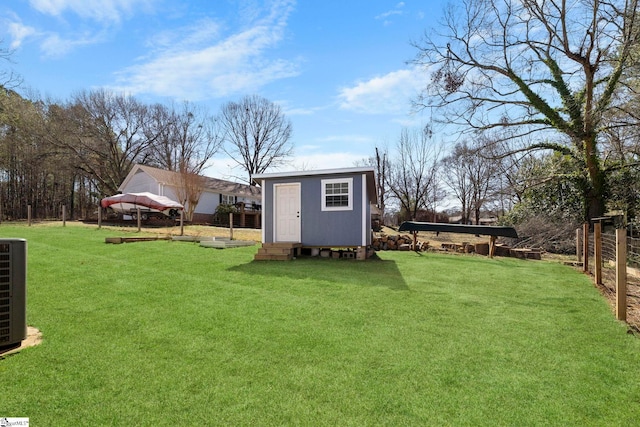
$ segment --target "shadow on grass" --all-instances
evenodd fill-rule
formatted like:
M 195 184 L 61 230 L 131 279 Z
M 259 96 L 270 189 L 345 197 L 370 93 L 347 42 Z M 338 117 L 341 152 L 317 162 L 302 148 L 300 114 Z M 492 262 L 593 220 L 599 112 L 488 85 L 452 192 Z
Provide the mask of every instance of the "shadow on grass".
M 227 270 L 246 274 L 274 278 L 278 277 L 290 280 L 303 280 L 316 279 L 327 282 L 350 284 L 361 286 L 382 286 L 394 290 L 410 290 L 395 261 L 385 260 L 375 257 L 363 261 L 309 257 L 303 257 L 289 261 L 255 261 L 231 267 Z

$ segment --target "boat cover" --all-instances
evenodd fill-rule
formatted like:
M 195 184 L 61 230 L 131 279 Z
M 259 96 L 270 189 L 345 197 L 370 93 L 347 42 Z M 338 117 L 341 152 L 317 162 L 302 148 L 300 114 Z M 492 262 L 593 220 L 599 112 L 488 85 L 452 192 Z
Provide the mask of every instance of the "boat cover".
M 131 193 L 119 194 L 101 199 L 101 207 L 105 208 L 109 207 L 116 208 L 112 205 L 126 204 L 137 205 L 160 211 L 164 211 L 168 209 L 175 209 L 182 210 L 184 209 L 183 205 L 165 196 L 158 195 L 148 192 L 143 192 L 139 193 Z
M 516 230 L 512 227 L 502 226 L 492 226 L 472 225 L 456 224 L 436 223 L 409 221 L 405 221 L 400 226 L 399 231 L 413 232 L 424 231 L 459 233 L 481 235 L 497 236 L 514 238 L 518 237 Z

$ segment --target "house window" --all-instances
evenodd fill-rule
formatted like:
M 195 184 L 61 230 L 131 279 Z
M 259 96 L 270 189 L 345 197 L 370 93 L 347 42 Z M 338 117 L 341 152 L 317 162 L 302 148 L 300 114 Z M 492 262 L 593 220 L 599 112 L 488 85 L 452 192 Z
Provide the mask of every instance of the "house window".
M 353 178 L 342 178 L 340 179 L 326 179 L 321 181 L 322 189 L 322 211 L 343 210 L 352 210 L 353 188 Z
M 220 204 L 222 204 L 233 205 L 235 202 L 235 196 L 223 194 L 221 194 L 220 197 Z

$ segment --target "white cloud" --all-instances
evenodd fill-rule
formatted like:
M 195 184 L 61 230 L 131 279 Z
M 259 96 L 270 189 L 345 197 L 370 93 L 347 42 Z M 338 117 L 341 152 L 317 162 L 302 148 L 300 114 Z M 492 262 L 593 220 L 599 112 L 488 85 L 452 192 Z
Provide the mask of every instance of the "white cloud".
M 373 142 L 371 137 L 365 135 L 349 134 L 342 135 L 331 135 L 323 137 L 314 138 L 312 143 L 296 146 L 293 158 L 289 165 L 285 170 L 315 170 L 353 167 L 358 162 L 368 157 Z M 348 147 L 348 151 L 344 149 Z
M 398 2 L 394 8 L 394 9 L 384 12 L 380 14 L 375 17 L 376 20 L 382 20 L 384 25 L 386 26 L 391 24 L 391 20 L 387 19 L 393 16 L 403 15 L 404 14 L 404 10 L 403 9 L 405 5 L 404 2 Z
M 147 43 L 148 47 L 157 52 L 167 52 L 171 50 L 178 51 L 188 49 L 193 46 L 197 46 L 208 43 L 211 39 L 217 39 L 220 35 L 222 25 L 211 18 L 204 18 L 185 28 L 177 29 L 171 29 L 163 31 L 154 35 L 152 40 Z
M 19 48 L 22 44 L 24 40 L 32 36 L 36 35 L 37 31 L 32 27 L 24 25 L 18 22 L 9 22 L 7 30 L 12 39 L 10 45 L 10 49 L 15 49 Z
M 309 144 L 296 145 L 292 157 L 287 164 L 275 170 L 270 170 L 267 172 L 285 171 L 318 170 L 354 167 L 357 163 L 369 157 L 371 149 L 370 138 L 356 135 L 344 135 L 332 137 L 320 138 Z M 222 153 L 212 160 L 204 174 L 213 177 L 232 180 L 241 180 L 246 179 L 246 173 L 234 161 Z M 328 141 L 340 141 L 344 142 L 337 151 Z M 355 144 L 346 144 L 346 142 L 355 142 Z M 365 145 L 357 142 L 367 142 Z M 347 146 L 349 151 L 344 150 Z
M 318 108 L 315 108 L 311 107 L 309 108 L 284 108 L 284 112 L 285 116 L 307 116 L 315 114 L 318 110 Z
M 283 0 L 275 3 L 266 15 L 244 29 L 219 40 L 218 24 L 208 21 L 203 21 L 196 26 L 186 29 L 171 42 L 164 37 L 163 42 L 147 61 L 120 71 L 117 75 L 117 88 L 133 94 L 147 93 L 193 100 L 199 100 L 215 97 L 222 97 L 241 92 L 251 92 L 264 85 L 276 80 L 298 75 L 298 62 L 284 59 L 269 59 L 266 54 L 269 49 L 276 47 L 282 39 L 288 16 L 292 10 L 292 1 Z
M 414 68 L 400 70 L 359 82 L 351 87 L 341 89 L 339 94 L 340 108 L 366 114 L 405 114 L 409 112 L 411 100 L 425 87 L 427 80 L 426 72 Z
M 130 16 L 138 10 L 151 11 L 151 5 L 157 0 L 29 0 L 30 6 L 39 13 L 59 18 L 65 22 L 64 27 L 73 29 L 62 32 L 58 32 L 40 29 L 22 24 L 21 19 L 12 13 L 6 25 L 8 34 L 12 37 L 11 48 L 17 48 L 22 46 L 24 42 L 28 40 L 39 43 L 45 57 L 60 57 L 78 47 L 99 43 L 105 40 L 108 29 L 115 24 L 119 24 L 123 19 Z M 99 22 L 95 30 L 80 32 L 77 28 L 83 25 L 71 25 L 62 17 L 69 12 L 83 19 Z
M 345 152 L 316 153 L 304 154 L 297 154 L 298 149 L 286 171 L 297 170 L 317 170 L 354 167 L 357 162 L 368 156 L 359 153 Z
M 267 172 L 283 172 L 307 170 L 318 170 L 354 167 L 357 163 L 368 157 L 368 155 L 362 154 L 343 152 L 303 155 L 294 155 L 286 166 L 281 167 L 277 169 L 270 170 Z M 247 179 L 247 173 L 230 159 L 221 157 L 212 160 L 208 166 L 202 173 L 206 176 L 229 180 L 243 182 Z
M 315 114 L 319 111 L 324 109 L 327 107 L 301 107 L 293 106 L 289 100 L 283 99 L 277 99 L 273 101 L 281 107 L 285 116 L 289 117 L 294 116 L 307 116 Z
M 91 33 L 78 34 L 70 38 L 64 38 L 56 33 L 51 33 L 44 35 L 40 47 L 46 57 L 55 58 L 63 56 L 77 47 L 91 45 L 99 42 L 103 40 L 103 36 L 99 34 L 89 34 Z
M 361 135 L 357 135 L 329 135 L 324 137 L 316 138 L 316 141 L 325 143 L 328 142 L 334 143 L 332 142 L 353 143 L 371 143 L 372 141 L 369 136 Z
M 147 9 L 153 4 L 154 0 L 30 0 L 31 7 L 41 13 L 59 17 L 68 11 L 73 13 L 84 19 L 90 19 L 99 22 L 120 22 L 124 17 L 129 16 L 136 10 L 141 8 Z

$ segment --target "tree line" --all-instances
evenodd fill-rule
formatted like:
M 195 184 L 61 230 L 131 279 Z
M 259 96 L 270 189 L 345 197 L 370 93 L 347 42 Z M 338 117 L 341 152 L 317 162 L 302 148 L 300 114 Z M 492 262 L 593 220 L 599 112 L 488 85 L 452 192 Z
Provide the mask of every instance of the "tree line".
M 26 218 L 28 204 L 35 218 L 59 218 L 61 206 L 65 205 L 69 215 L 77 219 L 95 216 L 99 200 L 106 196 L 115 194 L 134 164 L 138 163 L 178 172 L 180 177 L 178 197 L 183 204 L 194 207 L 203 189 L 197 179 L 216 153 L 225 152 L 243 171 L 246 182 L 251 184 L 251 177 L 282 161 L 291 153 L 291 124 L 278 105 L 258 96 L 246 96 L 239 101 L 226 103 L 217 114 L 212 115 L 198 105 L 187 102 L 169 105 L 144 103 L 133 97 L 101 89 L 79 92 L 64 103 L 23 96 L 4 85 L 0 91 L 0 220 Z
M 415 99 L 414 107 L 434 118 L 432 123 L 420 129 L 402 129 L 393 147 L 378 146 L 366 163 L 376 166 L 381 208 L 394 207 L 403 219 L 417 219 L 429 212 L 433 217 L 445 201 L 455 200 L 464 222 L 478 222 L 483 211 L 492 211 L 513 224 L 534 218 L 571 223 L 587 221 L 615 210 L 623 213 L 630 219 L 637 218 L 640 207 L 640 130 L 639 97 L 640 56 L 637 0 L 583 1 L 466 0 L 452 3 L 445 12 L 440 29 L 426 31 L 421 40 L 413 43 L 417 53 L 412 63 L 430 76 L 429 83 Z M 24 98 L 13 91 L 17 80 L 12 73 L 0 73 L 0 218 L 23 218 L 28 203 L 39 217 L 54 216 L 62 203 L 76 216 L 89 216 L 101 196 L 113 194 L 134 163 L 143 163 L 187 174 L 198 174 L 216 152 L 225 151 L 245 172 L 244 179 L 250 183 L 252 175 L 283 164 L 291 153 L 291 125 L 278 106 L 256 95 L 225 104 L 213 117 L 190 102 L 178 105 L 147 105 L 133 98 L 103 90 L 82 91 L 63 103 Z M 440 142 L 443 128 L 456 136 L 451 143 Z
M 502 214 L 505 222 L 522 223 L 533 218 L 543 218 L 542 223 L 588 221 L 614 211 L 636 221 L 640 210 L 640 136 L 639 131 L 640 34 L 637 0 L 567 2 L 563 0 L 528 1 L 514 0 L 466 0 L 449 4 L 440 28 L 426 31 L 422 39 L 414 43 L 417 53 L 412 63 L 430 75 L 430 81 L 415 100 L 415 109 L 428 113 L 435 120 L 425 131 L 403 131 L 394 147 L 393 155 L 385 169 L 384 190 L 395 201 L 403 219 L 415 219 L 421 210 L 429 210 L 446 197 L 457 199 L 463 222 L 477 222 L 482 209 Z M 431 128 L 439 126 L 457 135 L 444 151 L 433 139 Z M 377 155 L 368 162 L 379 165 L 376 159 L 384 156 Z
M 498 150 L 495 160 L 513 156 L 531 173 L 537 168 L 543 173 L 528 181 L 562 189 L 559 203 L 568 205 L 575 196 L 581 205 L 579 216 L 584 220 L 600 217 L 612 209 L 622 209 L 630 216 L 637 215 L 639 150 L 637 105 L 639 37 L 638 2 L 634 0 L 568 2 L 564 0 L 529 1 L 513 0 L 466 0 L 451 5 L 445 14 L 441 31 L 427 32 L 415 46 L 418 53 L 413 63 L 431 71 L 431 82 L 416 101 L 418 108 L 430 110 L 442 121 L 457 126 L 474 140 L 486 140 L 480 147 L 484 154 Z

